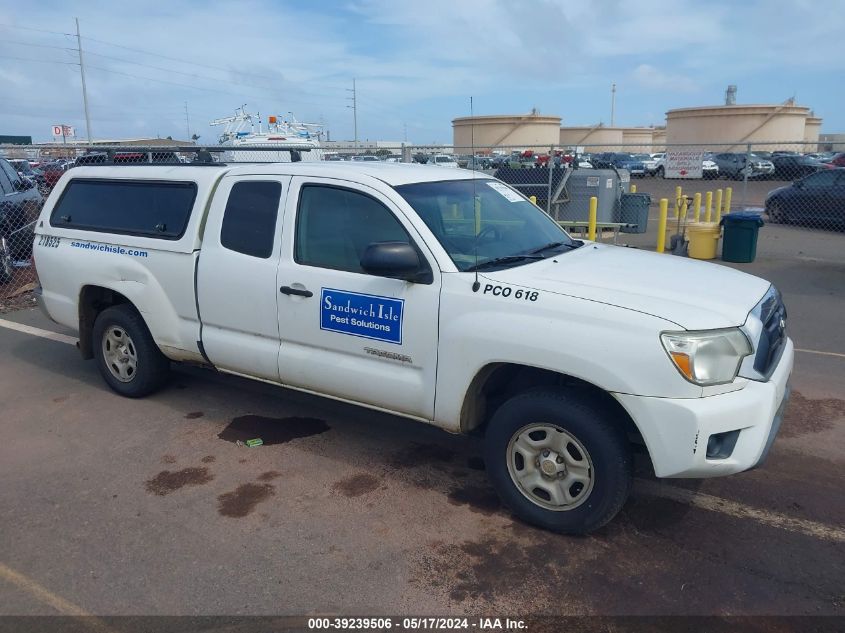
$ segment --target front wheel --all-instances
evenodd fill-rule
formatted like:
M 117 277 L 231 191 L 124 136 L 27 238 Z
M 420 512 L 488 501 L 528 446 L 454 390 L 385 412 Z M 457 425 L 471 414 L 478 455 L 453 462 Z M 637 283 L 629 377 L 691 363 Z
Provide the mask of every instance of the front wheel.
M 595 530 L 609 522 L 621 509 L 629 494 L 632 478 L 632 459 L 629 445 L 614 410 L 565 390 L 541 389 L 516 396 L 503 404 L 495 413 L 485 434 L 485 461 L 490 479 L 505 505 L 524 521 L 559 533 L 582 534 Z
M 93 327 L 93 338 L 94 354 L 101 374 L 109 386 L 120 395 L 136 398 L 148 395 L 159 389 L 166 381 L 169 371 L 169 360 L 162 354 L 139 313 L 130 305 L 119 305 L 108 308 L 99 314 Z

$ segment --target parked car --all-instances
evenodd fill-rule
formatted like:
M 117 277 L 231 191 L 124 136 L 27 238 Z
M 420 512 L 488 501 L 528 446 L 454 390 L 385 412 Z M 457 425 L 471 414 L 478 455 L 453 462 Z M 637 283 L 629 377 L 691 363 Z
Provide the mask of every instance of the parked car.
M 835 155 L 831 160 L 829 164 L 838 167 L 845 167 L 845 152 L 842 152 Z
M 654 158 L 649 154 L 641 153 L 643 154 L 634 154 L 632 155 L 634 159 L 640 161 L 643 165 L 645 169 L 645 174 L 649 176 L 655 176 L 657 172 L 658 160 Z
M 773 157 L 772 162 L 775 168 L 774 175 L 775 179 L 788 180 L 792 180 L 803 177 L 821 170 L 830 168 L 831 166 L 809 157 L 796 154 L 781 154 Z
M 830 168 L 806 176 L 789 185 L 775 189 L 768 194 L 765 203 L 765 210 L 771 222 L 778 223 L 791 223 L 806 224 L 820 228 L 845 228 L 845 168 Z
M 747 174 L 748 178 L 764 178 L 770 176 L 774 173 L 774 164 L 769 160 L 761 158 L 755 154 L 735 153 L 726 152 L 715 154 L 713 160 L 717 164 L 719 171 L 719 175 L 723 177 L 738 180 L 742 180 Z
M 8 283 L 14 274 L 14 260 L 26 260 L 31 256 L 34 232 L 34 223 L 43 205 L 43 198 L 32 180 L 21 176 L 6 159 L 0 159 L 0 283 Z
M 717 163 L 713 159 L 709 158 L 704 158 L 702 164 L 702 177 L 705 179 L 713 179 L 718 178 L 719 174 L 719 168 Z
M 478 170 L 492 169 L 492 159 L 488 157 L 484 156 L 472 156 L 468 158 L 464 167 L 469 169 Z
M 776 436 L 788 397 L 794 355 L 780 293 L 766 280 L 729 268 L 677 257 L 668 266 L 664 255 L 573 239 L 543 211 L 505 183 L 467 170 L 362 163 L 297 162 L 240 165 L 174 166 L 90 166 L 71 170 L 60 182 L 38 219 L 35 250 L 41 306 L 53 320 L 78 332 L 80 356 L 94 361 L 107 386 L 124 397 L 145 397 L 165 385 L 172 362 L 186 362 L 391 413 L 480 439 L 487 475 L 506 506 L 526 522 L 563 533 L 589 533 L 610 521 L 624 505 L 634 478 L 632 440 L 647 453 L 657 477 L 697 478 L 730 475 L 762 464 Z
M 352 161 L 357 162 L 379 162 L 379 158 L 377 156 L 370 154 L 366 154 L 364 155 L 360 155 L 352 156 Z
M 603 169 L 614 168 L 627 170 L 632 177 L 645 177 L 646 171 L 644 163 L 629 153 L 602 153 L 594 156 L 592 162 L 595 168 Z
M 39 192 L 43 195 L 47 195 L 52 189 L 67 169 L 69 164 L 63 161 L 53 161 L 41 165 L 38 170 L 34 178 Z
M 458 164 L 453 157 L 448 155 L 442 154 L 436 154 L 431 157 L 428 163 L 430 165 L 453 168 L 458 168 Z
M 23 159 L 8 159 L 11 166 L 15 169 L 17 173 L 31 179 L 35 177 L 35 172 L 30 161 Z

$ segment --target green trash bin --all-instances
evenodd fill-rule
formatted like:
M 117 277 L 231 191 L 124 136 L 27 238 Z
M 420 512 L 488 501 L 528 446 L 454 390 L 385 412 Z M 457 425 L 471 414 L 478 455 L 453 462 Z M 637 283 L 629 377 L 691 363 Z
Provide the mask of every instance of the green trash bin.
M 651 199 L 650 195 L 646 193 L 623 193 L 621 196 L 618 219 L 618 222 L 629 224 L 634 226 L 620 228 L 622 233 L 645 233 L 647 230 L 648 216 Z
M 722 252 L 722 260 L 727 262 L 742 263 L 749 263 L 755 260 L 759 229 L 764 223 L 759 213 L 750 212 L 735 212 L 721 217 L 721 224 L 724 228 Z

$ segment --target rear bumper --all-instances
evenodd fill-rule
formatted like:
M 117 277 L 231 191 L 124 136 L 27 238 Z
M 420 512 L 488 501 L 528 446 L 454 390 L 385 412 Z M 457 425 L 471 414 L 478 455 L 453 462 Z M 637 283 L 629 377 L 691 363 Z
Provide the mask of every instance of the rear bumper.
M 783 414 L 789 395 L 788 381 L 792 371 L 794 353 L 793 342 L 788 339 L 777 367 L 767 382 L 748 381 L 742 389 L 702 398 L 685 399 L 654 398 L 621 394 L 613 394 L 629 413 L 640 430 L 650 454 L 656 475 L 660 477 L 701 478 L 727 475 L 750 469 L 763 463 L 769 452 L 782 422 Z M 708 439 L 715 434 L 739 431 L 733 451 L 725 458 L 707 458 Z

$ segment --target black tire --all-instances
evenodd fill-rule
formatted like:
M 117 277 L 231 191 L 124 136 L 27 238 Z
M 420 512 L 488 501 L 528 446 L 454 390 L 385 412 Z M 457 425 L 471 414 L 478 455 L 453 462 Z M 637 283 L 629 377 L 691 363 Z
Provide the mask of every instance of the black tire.
M 612 520 L 623 506 L 630 491 L 632 480 L 632 460 L 631 451 L 621 423 L 613 409 L 584 396 L 563 389 L 543 388 L 518 395 L 505 402 L 494 414 L 485 433 L 485 462 L 489 479 L 505 505 L 520 519 L 551 531 L 568 534 L 583 534 L 596 530 Z M 563 431 L 580 443 L 586 451 L 585 459 L 591 464 L 591 487 L 582 500 L 569 509 L 549 509 L 530 499 L 510 474 L 520 458 L 511 458 L 510 442 L 532 424 L 543 424 Z
M 665 170 L 663 166 L 662 165 L 657 167 L 656 172 L 656 176 L 661 178 L 665 178 Z
M 146 396 L 158 390 L 166 381 L 169 375 L 170 361 L 163 355 L 154 341 L 141 315 L 131 305 L 119 305 L 108 308 L 99 314 L 95 321 L 92 341 L 94 356 L 101 374 L 108 385 L 116 392 L 126 397 L 137 398 Z M 104 339 L 107 334 L 121 331 L 127 336 L 135 362 L 132 372 L 124 381 L 115 376 L 118 369 L 112 370 L 104 348 Z
M 768 203 L 766 210 L 770 222 L 777 224 L 788 224 L 788 219 L 782 207 L 781 203 L 775 200 Z

